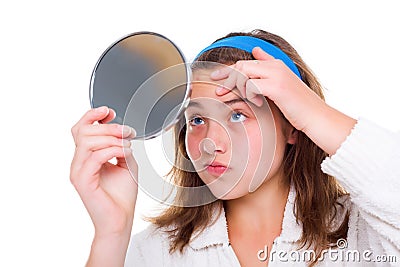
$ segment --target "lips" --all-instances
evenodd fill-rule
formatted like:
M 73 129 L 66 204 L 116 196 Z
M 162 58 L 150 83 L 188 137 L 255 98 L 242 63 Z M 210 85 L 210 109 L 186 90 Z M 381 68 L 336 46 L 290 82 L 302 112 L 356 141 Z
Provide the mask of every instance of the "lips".
M 221 163 L 217 162 L 214 162 L 206 166 L 206 169 L 208 173 L 214 176 L 220 176 L 228 170 L 228 167 Z

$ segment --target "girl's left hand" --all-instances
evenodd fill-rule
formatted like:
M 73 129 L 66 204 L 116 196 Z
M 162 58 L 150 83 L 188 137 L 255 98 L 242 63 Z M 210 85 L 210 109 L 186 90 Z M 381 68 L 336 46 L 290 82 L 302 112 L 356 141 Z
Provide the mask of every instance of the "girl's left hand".
M 282 61 L 274 58 L 265 52 L 260 48 L 257 47 L 253 49 L 252 53 L 256 60 L 251 60 L 239 61 L 235 64 L 231 66 L 217 70 L 211 74 L 211 78 L 215 80 L 226 79 L 222 86 L 216 90 L 217 95 L 224 95 L 234 88 L 238 89 L 244 98 L 246 98 L 258 106 L 262 105 L 264 96 L 273 101 L 275 105 L 279 108 L 288 121 L 297 129 L 308 135 L 314 142 L 328 153 L 333 154 L 348 135 L 355 124 L 355 120 L 336 110 L 329 106 L 285 65 Z

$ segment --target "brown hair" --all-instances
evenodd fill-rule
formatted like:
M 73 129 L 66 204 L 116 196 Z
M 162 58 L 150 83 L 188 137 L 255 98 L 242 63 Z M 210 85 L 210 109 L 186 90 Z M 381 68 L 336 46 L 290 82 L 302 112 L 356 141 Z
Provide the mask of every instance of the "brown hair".
M 294 186 L 296 193 L 294 212 L 297 222 L 301 223 L 303 232 L 300 240 L 299 247 L 313 248 L 317 256 L 321 255 L 322 251 L 336 243 L 339 238 L 347 238 L 348 212 L 337 222 L 338 209 L 344 206 L 338 199 L 347 194 L 334 178 L 322 172 L 320 166 L 327 154 L 310 140 L 304 133 L 298 131 L 297 142 L 293 145 L 288 144 L 285 151 L 283 165 L 286 181 Z M 168 231 L 170 238 L 170 254 L 178 249 L 181 253 L 194 232 L 201 231 L 210 224 L 214 208 L 222 208 L 222 201 L 218 200 L 212 203 L 197 207 L 188 207 L 171 206 L 160 215 L 148 220 L 160 227 L 172 226 Z M 304 83 L 324 100 L 322 87 L 316 77 L 290 44 L 277 35 L 260 30 L 255 30 L 249 33 L 231 33 L 224 37 L 240 35 L 253 36 L 268 41 L 283 50 L 293 61 L 299 70 Z M 175 139 L 176 145 L 175 153 L 176 159 L 175 165 L 169 173 L 172 177 L 175 184 L 188 187 L 194 187 L 204 185 L 197 173 L 184 171 L 189 166 L 181 166 L 185 164 L 190 164 L 186 153 L 185 142 L 186 129 L 183 120 L 175 126 Z M 207 67 L 199 61 L 217 62 L 224 64 L 232 64 L 239 60 L 249 60 L 254 59 L 250 53 L 238 49 L 222 47 L 210 50 L 200 55 L 192 65 L 192 69 Z M 186 196 L 178 193 L 175 200 L 180 203 Z M 318 257 L 311 264 L 315 264 Z

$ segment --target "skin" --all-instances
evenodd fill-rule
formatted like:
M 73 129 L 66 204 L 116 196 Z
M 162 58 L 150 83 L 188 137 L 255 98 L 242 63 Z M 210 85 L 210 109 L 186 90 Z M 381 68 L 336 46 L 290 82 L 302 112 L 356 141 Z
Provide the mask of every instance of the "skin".
M 220 96 L 214 91 L 220 86 L 211 80 L 210 76 L 211 70 L 197 70 L 194 74 L 195 81 L 192 86 L 191 102 L 185 112 L 185 117 L 187 122 L 186 143 L 187 152 L 200 177 L 209 187 L 216 197 L 223 199 L 233 199 L 241 197 L 255 191 L 262 183 L 278 175 L 284 152 L 287 143 L 294 144 L 296 133 L 290 125 L 284 121 L 275 105 L 265 102 L 262 106 L 258 107 L 244 99 L 236 92 L 232 91 Z M 215 161 L 220 165 L 226 166 L 227 170 L 221 175 L 209 172 L 205 166 Z
M 229 240 L 242 266 L 266 266 L 256 258 L 258 250 L 262 249 L 266 244 L 271 248 L 273 240 L 280 234 L 284 210 L 290 185 L 284 183 L 284 174 L 281 168 L 285 148 L 287 144 L 294 144 L 296 140 L 296 132 L 283 118 L 274 104 L 265 102 L 259 107 L 242 98 L 236 91 L 230 91 L 223 95 L 216 95 L 216 89 L 220 86 L 209 77 L 213 70 L 199 70 L 194 73 L 194 80 L 203 82 L 193 82 L 191 100 L 196 105 L 189 105 L 185 112 L 185 117 L 187 122 L 186 143 L 187 152 L 195 167 L 200 177 L 209 187 L 214 195 L 218 198 L 226 200 L 225 204 L 229 233 Z M 208 163 L 214 160 L 227 166 L 228 170 L 221 175 L 210 173 L 204 167 L 204 162 Z M 204 140 L 210 142 L 212 146 L 205 145 Z
M 98 124 L 97 121 L 110 122 L 115 116 L 115 112 L 107 107 L 102 107 L 90 110 L 72 127 L 71 131 L 76 145 L 74 157 L 71 164 L 70 179 L 80 196 L 91 218 L 95 228 L 95 234 L 87 266 L 123 266 L 131 231 L 138 188 L 128 169 L 128 164 L 137 178 L 137 169 L 136 162 L 133 158 L 129 140 L 135 136 L 135 131 L 128 127 L 115 124 Z M 114 165 L 107 161 L 115 157 L 118 163 Z
M 275 59 L 260 49 L 255 47 L 253 54 L 257 61 L 240 61 L 232 66 L 216 70 L 210 75 L 214 80 L 223 84 L 216 91 L 216 95 L 221 96 L 228 95 L 233 88 L 237 88 L 243 96 L 256 105 L 261 107 L 263 95 L 273 100 L 272 111 L 277 106 L 287 119 L 296 129 L 304 132 L 321 148 L 330 155 L 334 154 L 354 126 L 356 121 L 326 104 L 299 79 L 280 61 Z M 284 205 L 287 198 L 282 198 L 284 191 L 277 177 L 274 184 L 267 176 L 266 181 L 255 193 L 246 195 L 241 198 L 227 201 L 226 209 L 230 240 L 233 248 L 242 266 L 266 266 L 267 262 L 262 263 L 255 257 L 249 257 L 265 245 L 271 248 L 274 239 L 279 236 L 283 219 Z M 290 143 L 294 143 L 295 136 L 289 135 L 286 140 Z M 281 164 L 281 159 L 278 152 L 274 160 Z M 279 117 L 275 115 L 277 127 L 279 133 Z M 277 143 L 284 142 L 278 138 Z M 280 180 L 284 175 L 280 173 Z
M 311 90 L 281 61 L 275 59 L 260 48 L 257 47 L 253 49 L 252 53 L 256 60 L 244 61 L 239 61 L 235 64 L 226 68 L 217 70 L 211 74 L 211 78 L 216 81 L 226 79 L 222 86 L 216 90 L 217 95 L 221 95 L 225 94 L 234 88 L 238 88 L 242 95 L 258 106 L 261 102 L 260 98 L 264 96 L 271 100 L 278 107 L 290 124 L 298 130 L 303 131 L 313 142 L 330 155 L 333 155 L 345 139 L 350 133 L 356 122 L 356 120 L 329 106 L 323 101 Z
M 95 232 L 87 266 L 123 266 L 130 237 L 137 194 L 137 185 L 131 174 L 137 179 L 137 166 L 128 141 L 136 135 L 134 129 L 114 124 L 99 124 L 98 122 L 109 122 L 116 114 L 107 106 L 87 111 L 71 130 L 76 147 L 70 170 L 70 179 L 82 200 L 94 224 Z M 216 88 L 213 96 L 211 91 L 206 96 L 221 99 L 229 98 L 229 91 L 235 87 L 250 101 L 257 105 L 261 104 L 259 94 L 268 98 L 283 114 L 292 126 L 308 135 L 316 144 L 332 156 L 351 131 L 356 121 L 324 103 L 280 61 L 275 59 L 256 47 L 252 52 L 257 61 L 241 61 L 232 66 L 221 69 L 209 75 L 213 80 L 222 84 L 222 89 Z M 260 249 L 269 244 L 279 234 L 283 216 L 282 212 L 287 195 L 287 187 L 278 182 L 282 176 L 278 168 L 273 164 L 265 180 L 254 179 L 256 191 L 249 193 L 250 173 L 244 172 L 243 181 L 239 186 L 224 197 L 228 199 L 227 217 L 231 242 L 237 256 L 245 266 L 257 265 L 247 252 Z M 225 140 L 225 133 L 216 122 L 227 118 L 217 118 L 211 121 L 209 139 L 214 131 L 218 131 Z M 246 131 L 250 134 L 256 134 L 257 140 L 268 147 L 268 142 L 262 136 L 250 131 L 250 125 L 239 127 L 237 135 Z M 230 160 L 230 152 L 222 157 L 221 140 L 215 139 L 212 152 L 216 147 L 220 161 Z M 292 141 L 290 134 L 280 138 L 279 134 L 281 127 L 277 124 L 277 153 L 279 153 L 280 140 Z M 261 151 L 246 152 L 248 157 L 263 158 Z M 255 141 L 249 140 L 243 149 L 253 148 Z M 195 150 L 199 149 L 199 145 L 189 148 L 196 160 Z M 114 158 L 118 159 L 115 165 L 108 161 Z M 209 177 L 202 175 L 203 179 L 208 182 Z M 228 145 L 225 149 L 235 151 Z M 269 219 L 266 214 L 275 214 Z M 273 160 L 280 161 L 277 155 Z M 260 128 L 264 127 L 264 123 L 260 123 Z M 254 247 L 247 247 L 254 242 Z M 245 239 L 249 235 L 253 239 Z M 279 121 L 275 115 L 275 122 Z M 287 134 L 294 131 L 286 131 Z

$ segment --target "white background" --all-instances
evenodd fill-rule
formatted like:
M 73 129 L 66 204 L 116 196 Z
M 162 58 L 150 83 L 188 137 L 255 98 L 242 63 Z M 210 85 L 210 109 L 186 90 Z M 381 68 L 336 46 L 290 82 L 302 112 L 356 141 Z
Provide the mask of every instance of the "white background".
M 69 167 L 74 148 L 70 128 L 90 106 L 88 96 L 89 79 L 95 63 L 105 48 L 118 38 L 132 32 L 145 30 L 158 32 L 172 39 L 181 49 L 189 61 L 199 51 L 217 38 L 233 31 L 246 31 L 259 28 L 279 34 L 292 44 L 320 79 L 327 91 L 327 100 L 329 104 L 354 117 L 364 116 L 385 127 L 395 130 L 400 130 L 399 79 L 400 45 L 399 32 L 400 18 L 396 1 L 266 1 L 193 1 L 86 1 L 39 1 L 3 1 L 0 5 L 0 91 L 1 128 L 0 135 L 1 154 L 0 165 L 0 266 L 83 266 L 89 253 L 93 230 L 91 222 L 77 194 L 69 182 Z M 137 214 L 133 232 L 140 231 L 146 225 L 139 220 L 141 214 L 146 214 L 154 204 L 140 192 L 137 205 Z

